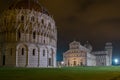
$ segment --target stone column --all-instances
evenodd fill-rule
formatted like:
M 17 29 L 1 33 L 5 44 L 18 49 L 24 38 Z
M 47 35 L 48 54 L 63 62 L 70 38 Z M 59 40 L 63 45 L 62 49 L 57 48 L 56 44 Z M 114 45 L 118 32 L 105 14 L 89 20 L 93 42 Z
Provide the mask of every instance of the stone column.
M 38 68 L 40 65 L 40 49 L 38 47 Z
M 16 42 L 18 39 L 18 32 L 16 32 Z
M 27 67 L 30 67 L 29 62 L 29 57 L 30 51 L 28 47 L 27 56 L 27 60 L 26 64 L 27 62 Z
M 56 67 L 56 53 L 53 53 L 53 67 Z
M 49 57 L 48 53 L 49 53 L 47 49 L 47 67 L 49 67 Z
M 28 67 L 28 50 L 26 50 L 26 67 Z
M 54 59 L 53 52 L 50 58 L 51 61 L 50 66 L 53 67 L 54 67 L 54 61 L 53 57 Z
M 20 67 L 18 65 L 18 49 L 16 49 L 16 56 L 15 54 L 16 58 L 16 67 Z

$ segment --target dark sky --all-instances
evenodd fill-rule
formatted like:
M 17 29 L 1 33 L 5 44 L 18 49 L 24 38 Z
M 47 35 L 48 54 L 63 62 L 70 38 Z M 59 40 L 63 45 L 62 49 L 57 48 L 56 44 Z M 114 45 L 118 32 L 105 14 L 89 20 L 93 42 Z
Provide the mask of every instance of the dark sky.
M 80 41 L 82 45 L 85 41 L 89 41 L 93 46 L 94 50 L 99 50 L 104 49 L 104 46 L 105 42 L 109 42 L 109 41 L 113 43 L 114 49 L 113 56 L 115 57 L 119 57 L 120 55 L 120 16 L 120 0 L 40 0 L 41 4 L 46 7 L 51 14 L 52 15 L 54 16 L 58 30 L 58 52 L 57 50 L 59 57 L 58 55 L 58 60 L 60 60 L 63 52 L 64 52 L 68 49 L 68 45 L 71 41 L 75 40 Z M 8 4 L 14 0 L 0 0 L 0 2 L 1 12 Z

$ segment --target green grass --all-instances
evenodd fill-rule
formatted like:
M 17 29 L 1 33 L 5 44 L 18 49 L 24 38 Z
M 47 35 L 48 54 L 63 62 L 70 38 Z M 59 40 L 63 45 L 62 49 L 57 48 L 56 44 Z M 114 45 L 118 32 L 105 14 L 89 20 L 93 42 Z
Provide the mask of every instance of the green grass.
M 113 66 L 115 67 L 111 66 L 113 67 L 72 67 L 56 68 L 2 68 L 1 66 L 0 71 L 0 80 L 120 80 L 120 67 L 118 66 Z

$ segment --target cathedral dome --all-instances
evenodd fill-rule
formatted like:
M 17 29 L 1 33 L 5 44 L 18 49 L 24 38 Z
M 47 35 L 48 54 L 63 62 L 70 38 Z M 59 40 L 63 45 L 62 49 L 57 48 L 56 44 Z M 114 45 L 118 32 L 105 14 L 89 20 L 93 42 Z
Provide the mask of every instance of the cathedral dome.
M 79 49 L 80 47 L 80 43 L 76 41 L 74 41 L 69 44 L 70 49 Z
M 17 0 L 16 2 L 15 0 L 9 8 L 10 9 L 32 9 L 40 11 L 42 10 L 40 3 L 36 0 Z
M 87 41 L 84 46 L 85 47 L 90 50 L 91 53 L 92 50 L 93 49 L 91 44 Z
M 38 35 L 43 36 L 51 39 L 50 40 L 50 41 L 55 40 L 57 40 L 57 32 L 54 19 L 49 15 L 46 9 L 41 6 L 38 0 L 15 0 L 10 6 L 8 9 L 4 10 L 1 16 L 0 17 L 0 26 L 3 26 L 0 28 L 0 32 L 11 32 L 16 33 L 16 34 L 20 32 L 22 34 L 28 35 L 27 34 L 31 35 L 35 34 L 33 35 Z M 47 42 L 43 40 L 42 43 L 43 43 Z
M 76 41 L 74 41 L 69 44 L 71 45 L 80 45 L 80 43 Z

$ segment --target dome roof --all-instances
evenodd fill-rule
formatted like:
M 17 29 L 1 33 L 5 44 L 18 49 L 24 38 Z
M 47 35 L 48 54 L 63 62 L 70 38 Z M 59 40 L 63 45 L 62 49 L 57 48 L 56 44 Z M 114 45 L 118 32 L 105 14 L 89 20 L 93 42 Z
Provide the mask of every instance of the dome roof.
M 80 47 L 80 43 L 76 41 L 74 41 L 70 43 L 69 46 L 70 49 L 79 49 Z
M 69 44 L 71 45 L 80 45 L 80 43 L 76 41 L 74 41 Z
M 85 47 L 91 51 L 92 51 L 92 45 L 87 41 L 84 46 Z
M 11 5 L 9 8 L 10 9 L 33 9 L 38 11 L 42 11 L 42 7 L 39 2 L 38 0 L 15 0 Z

